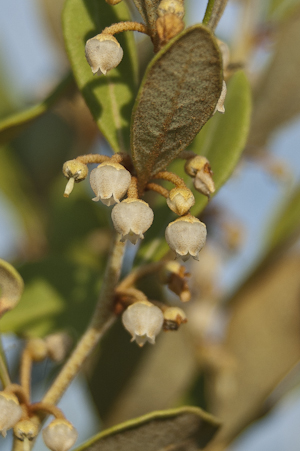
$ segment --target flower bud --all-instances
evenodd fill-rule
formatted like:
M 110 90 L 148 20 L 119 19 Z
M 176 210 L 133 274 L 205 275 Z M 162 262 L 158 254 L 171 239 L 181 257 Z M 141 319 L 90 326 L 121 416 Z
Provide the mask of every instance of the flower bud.
M 218 101 L 213 114 L 217 113 L 215 112 L 217 111 L 221 113 L 225 113 L 225 109 L 224 104 L 227 92 L 227 89 L 225 81 L 223 79 L 223 85 L 222 89 L 221 94 Z
M 32 441 L 38 434 L 38 429 L 37 425 L 30 420 L 22 420 L 15 424 L 13 432 L 14 432 L 14 434 L 19 440 L 24 441 Z M 29 449 L 29 446 L 26 447 Z
M 167 203 L 169 208 L 178 215 L 182 216 L 182 215 L 186 214 L 195 203 L 195 199 L 192 192 L 187 188 L 174 188 L 169 192 L 169 196 L 167 199 Z
M 155 337 L 160 333 L 164 320 L 163 312 L 156 306 L 147 301 L 140 301 L 129 306 L 124 312 L 122 318 L 123 325 L 132 336 L 132 341 L 136 340 L 137 343 L 141 348 L 147 341 L 153 345 L 155 342 Z
M 14 394 L 7 392 L 2 391 L 0 394 L 0 432 L 5 438 L 6 434 L 6 431 L 14 426 L 20 419 L 22 415 L 22 410 L 20 406 L 17 398 Z
M 190 274 L 186 272 L 185 267 L 181 265 L 176 261 L 170 261 L 163 267 L 160 273 L 160 279 L 162 283 L 167 284 L 169 289 L 180 297 L 181 302 L 187 302 L 191 299 L 191 295 L 186 279 Z
M 112 220 L 116 231 L 122 235 L 122 241 L 129 239 L 134 245 L 140 237 L 142 240 L 144 237 L 143 233 L 149 229 L 153 221 L 153 212 L 147 203 L 139 199 L 128 198 L 115 206 L 112 211 Z
M 202 170 L 198 171 L 195 178 L 194 179 L 194 186 L 197 191 L 207 196 L 208 197 L 215 192 L 215 187 L 214 182 L 212 178 L 210 166 L 209 165 L 206 169 L 205 166 Z
M 64 194 L 64 197 L 69 197 L 72 191 L 74 186 L 74 182 L 78 182 L 82 181 L 87 177 L 88 173 L 88 168 L 86 164 L 82 163 L 75 159 L 74 160 L 70 160 L 64 163 L 63 168 L 63 173 L 64 175 L 68 180 Z
M 183 18 L 185 13 L 183 1 L 181 0 L 162 0 L 159 5 L 157 11 L 159 17 L 161 17 L 167 14 L 174 14 L 181 19 Z
M 48 448 L 52 451 L 67 451 L 73 446 L 77 439 L 78 435 L 76 430 L 71 423 L 64 419 L 55 419 L 42 431 L 44 442 Z
M 31 357 L 33 361 L 38 362 L 44 360 L 48 355 L 47 345 L 46 344 L 44 340 L 40 338 L 33 338 L 28 340 L 27 344 L 27 348 L 30 353 Z
M 179 218 L 167 226 L 165 234 L 166 241 L 171 249 L 176 252 L 176 257 L 182 258 L 184 262 L 191 256 L 198 261 L 198 254 L 205 244 L 206 238 L 206 226 L 195 217 L 188 215 Z
M 47 346 L 48 354 L 49 358 L 55 362 L 60 362 L 64 360 L 71 346 L 72 342 L 71 338 L 68 334 L 61 332 L 62 333 L 57 333 L 49 335 L 45 338 L 45 342 Z
M 129 187 L 131 180 L 131 174 L 120 164 L 108 161 L 99 165 L 97 168 L 93 169 L 90 175 L 90 184 L 96 196 L 93 200 L 98 202 L 100 199 L 103 204 L 110 206 L 120 202 L 120 200 L 126 193 Z
M 185 170 L 187 174 L 194 178 L 194 186 L 197 191 L 209 197 L 213 193 L 215 192 L 215 187 L 214 182 L 212 178 L 212 173 L 211 168 L 209 162 L 206 157 L 200 156 L 195 156 L 194 158 L 188 159 L 185 165 Z
M 187 319 L 185 313 L 182 309 L 175 307 L 169 307 L 165 309 L 164 314 L 164 322 L 163 326 L 164 330 L 178 330 L 179 326 L 187 322 Z
M 123 52 L 122 48 L 119 43 L 115 37 L 109 34 L 98 34 L 98 35 L 88 40 L 86 44 L 85 51 L 86 58 L 92 70 L 93 74 L 102 75 L 102 74 L 106 75 L 107 72 L 114 68 L 118 66 L 123 57 Z

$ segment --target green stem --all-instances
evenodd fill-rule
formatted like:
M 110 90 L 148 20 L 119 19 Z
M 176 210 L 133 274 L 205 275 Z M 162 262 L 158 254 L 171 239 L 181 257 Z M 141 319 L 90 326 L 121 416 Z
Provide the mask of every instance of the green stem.
M 0 379 L 4 388 L 11 384 L 10 378 L 9 375 L 6 364 L 4 351 L 2 345 L 2 341 L 0 337 Z
M 228 0 L 208 0 L 208 2 L 203 21 L 203 24 L 206 25 L 214 31 L 222 15 Z

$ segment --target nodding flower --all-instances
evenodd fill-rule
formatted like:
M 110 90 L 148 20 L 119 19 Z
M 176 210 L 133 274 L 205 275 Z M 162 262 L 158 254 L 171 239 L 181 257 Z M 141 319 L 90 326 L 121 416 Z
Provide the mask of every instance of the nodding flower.
M 116 38 L 112 35 L 102 33 L 90 39 L 86 42 L 85 51 L 86 58 L 92 70 L 93 74 L 102 75 L 102 74 L 106 75 L 108 71 L 113 69 L 118 66 L 121 61 L 123 57 L 123 50 Z

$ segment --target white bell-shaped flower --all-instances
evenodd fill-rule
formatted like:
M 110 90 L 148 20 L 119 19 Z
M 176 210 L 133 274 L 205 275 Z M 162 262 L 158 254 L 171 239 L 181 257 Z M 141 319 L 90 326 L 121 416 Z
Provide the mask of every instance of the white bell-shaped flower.
M 129 240 L 135 245 L 139 238 L 144 239 L 144 234 L 150 227 L 153 221 L 154 213 L 147 203 L 139 199 L 128 198 L 115 206 L 112 211 L 112 220 L 116 231 L 122 235 L 121 241 Z
M 136 340 L 137 343 L 141 348 L 147 341 L 153 345 L 155 342 L 155 338 L 161 331 L 164 320 L 164 316 L 161 310 L 156 306 L 147 301 L 140 301 L 129 306 L 123 313 L 122 318 L 123 325 L 132 336 L 132 341 Z
M 77 439 L 78 435 L 76 430 L 71 423 L 66 420 L 62 419 L 54 419 L 43 431 L 43 438 L 46 445 L 51 451 L 67 451 L 73 446 Z
M 190 215 L 179 218 L 167 226 L 165 234 L 166 241 L 171 249 L 176 252 L 176 256 L 185 261 L 191 256 L 198 261 L 198 254 L 205 244 L 207 232 L 205 224 L 204 224 L 196 218 Z
M 120 202 L 120 200 L 126 193 L 129 187 L 131 180 L 131 174 L 121 164 L 108 161 L 106 161 L 91 171 L 90 178 L 90 184 L 96 196 L 93 200 L 96 201 L 101 201 L 104 205 L 110 206 Z
M 182 215 L 186 214 L 195 203 L 195 199 L 193 193 L 187 188 L 178 188 L 176 187 L 169 192 L 169 196 L 167 199 L 167 204 L 170 209 L 178 215 Z
M 6 434 L 6 431 L 14 426 L 20 419 L 22 415 L 22 410 L 20 406 L 17 398 L 14 394 L 2 391 L 0 394 L 0 432 L 5 438 Z
M 92 70 L 93 74 L 102 75 L 102 74 L 106 75 L 107 72 L 114 68 L 118 66 L 121 61 L 123 57 L 123 50 L 119 43 L 115 37 L 109 34 L 100 34 L 88 40 L 85 47 L 85 52 L 86 58 Z

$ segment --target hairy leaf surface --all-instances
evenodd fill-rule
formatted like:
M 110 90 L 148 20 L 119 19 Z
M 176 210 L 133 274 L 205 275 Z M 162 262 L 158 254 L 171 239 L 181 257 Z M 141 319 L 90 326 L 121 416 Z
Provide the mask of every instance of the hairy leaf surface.
M 85 58 L 85 42 L 99 33 L 106 27 L 118 22 L 130 20 L 129 13 L 125 1 L 113 7 L 109 5 L 104 1 L 94 0 L 67 0 L 63 15 L 64 36 L 68 54 L 77 84 L 101 132 L 105 137 L 115 152 L 129 150 L 129 129 L 130 117 L 136 91 L 137 71 L 136 51 L 133 33 L 121 33 L 117 38 L 124 52 L 123 59 L 117 68 L 112 70 L 105 76 L 93 76 L 91 69 Z
M 251 110 L 251 95 L 249 82 L 243 72 L 239 71 L 229 80 L 225 106 L 225 114 L 216 113 L 212 119 L 205 125 L 190 147 L 195 153 L 206 156 L 210 162 L 214 173 L 213 176 L 216 188 L 216 193 L 231 175 L 240 157 L 246 142 L 250 124 Z M 139 252 L 139 256 L 146 261 L 154 259 L 159 260 L 169 249 L 164 238 L 164 230 L 168 223 L 175 219 L 175 215 L 168 209 L 164 200 L 159 199 L 159 204 L 154 211 L 157 218 L 165 218 L 164 222 L 155 220 L 149 231 L 145 234 L 145 240 Z M 169 169 L 183 177 L 188 187 L 193 190 L 196 200 L 195 206 L 190 210 L 193 215 L 198 216 L 204 208 L 207 203 L 207 198 L 193 189 L 192 179 L 184 173 L 184 161 L 178 159 L 172 163 Z
M 163 169 L 183 150 L 188 146 L 202 127 L 212 115 L 220 95 L 222 87 L 222 61 L 219 49 L 211 32 L 205 27 L 201 25 L 196 25 L 184 31 L 168 43 L 155 57 L 149 65 L 145 75 L 136 102 L 132 122 L 132 154 L 142 189 L 151 176 Z
M 188 407 L 183 408 L 153 412 L 147 415 L 120 424 L 97 435 L 83 445 L 76 449 L 76 451 L 113 451 L 117 450 L 128 451 L 161 451 L 165 450 L 180 451 L 196 451 L 204 448 L 214 435 L 218 429 L 220 424 L 215 418 L 198 408 Z

